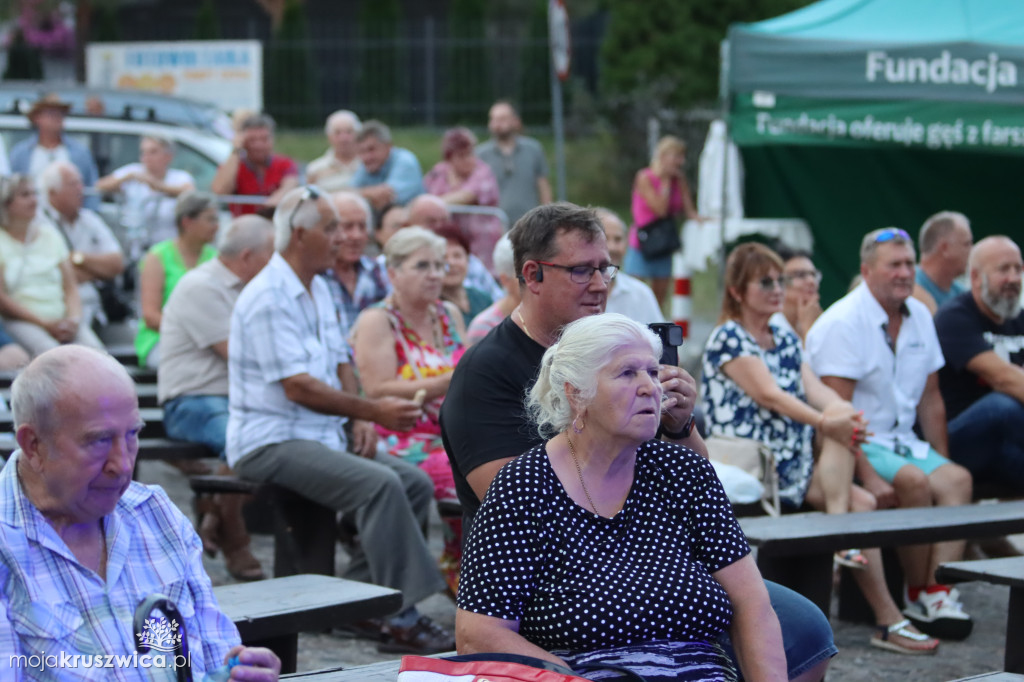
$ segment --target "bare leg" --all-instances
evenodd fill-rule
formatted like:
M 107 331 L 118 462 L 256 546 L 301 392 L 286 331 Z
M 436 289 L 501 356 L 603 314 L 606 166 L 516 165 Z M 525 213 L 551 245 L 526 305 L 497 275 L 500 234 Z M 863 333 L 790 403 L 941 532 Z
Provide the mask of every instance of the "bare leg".
M 949 463 L 941 466 L 929 475 L 928 479 L 933 495 L 934 505 L 939 506 L 952 506 L 969 504 L 972 496 L 972 479 L 968 470 L 954 463 Z M 936 584 L 935 571 L 940 563 L 960 560 L 963 556 L 965 541 L 952 541 L 934 544 L 931 554 L 931 560 L 926 583 L 908 583 L 915 585 L 929 585 Z
M 670 277 L 653 277 L 651 280 L 651 288 L 659 305 L 663 307 L 668 291 L 670 281 Z
M 901 508 L 927 507 L 932 505 L 932 495 L 928 480 L 920 469 L 912 465 L 904 465 L 897 473 L 892 483 L 898 496 Z M 907 545 L 897 549 L 904 570 L 906 583 L 912 586 L 927 585 L 932 572 L 932 545 Z
M 821 509 L 830 514 L 846 513 L 850 509 L 851 491 L 855 458 L 846 447 L 831 439 L 824 439 L 818 460 L 814 466 L 811 483 L 807 495 L 807 502 L 817 509 Z

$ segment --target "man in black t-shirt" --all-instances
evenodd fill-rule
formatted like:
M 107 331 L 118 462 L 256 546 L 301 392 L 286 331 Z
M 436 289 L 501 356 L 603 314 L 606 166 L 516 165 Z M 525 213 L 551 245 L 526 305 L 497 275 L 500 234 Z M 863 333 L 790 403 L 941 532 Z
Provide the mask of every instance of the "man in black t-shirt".
M 566 203 L 542 205 L 526 213 L 509 233 L 523 302 L 498 326 L 464 354 L 455 369 L 440 414 L 442 437 L 453 471 L 457 493 L 463 508 L 463 538 L 469 538 L 472 520 L 494 476 L 503 465 L 544 440 L 525 412 L 524 397 L 535 381 L 545 350 L 557 341 L 562 327 L 580 318 L 604 312 L 609 282 L 614 275 L 602 226 L 594 211 Z M 770 598 L 781 623 L 790 679 L 820 679 L 836 651 L 827 619 L 811 601 L 787 589 L 766 581 Z M 661 437 L 707 455 L 705 444 L 693 424 L 692 412 L 697 395 L 696 382 L 684 369 L 662 365 L 659 371 L 668 409 L 662 420 Z
M 940 387 L 947 410 L 950 455 L 953 460 L 969 469 L 976 481 L 987 481 L 1024 491 L 1024 431 L 1019 427 L 1024 421 L 1024 319 L 1021 313 L 1022 259 L 1019 247 L 1006 236 L 993 236 L 980 241 L 972 249 L 969 262 L 971 290 L 954 298 L 937 312 L 935 322 L 946 364 L 939 372 Z

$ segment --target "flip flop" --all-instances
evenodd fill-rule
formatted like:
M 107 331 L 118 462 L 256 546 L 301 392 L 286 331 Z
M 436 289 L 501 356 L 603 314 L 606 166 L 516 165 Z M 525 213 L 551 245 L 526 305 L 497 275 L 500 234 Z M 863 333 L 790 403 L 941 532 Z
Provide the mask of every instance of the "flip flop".
M 863 555 L 859 549 L 847 549 L 835 553 L 834 558 L 834 562 L 841 566 L 856 570 L 863 570 L 867 568 L 868 564 L 867 558 Z
M 876 626 L 876 634 L 870 638 L 870 645 L 890 651 L 910 655 L 931 655 L 936 653 L 939 645 L 939 641 L 926 635 L 911 629 L 912 625 L 909 620 L 905 619 L 888 626 Z M 919 643 L 923 646 L 907 646 L 891 639 L 892 635 L 913 642 Z

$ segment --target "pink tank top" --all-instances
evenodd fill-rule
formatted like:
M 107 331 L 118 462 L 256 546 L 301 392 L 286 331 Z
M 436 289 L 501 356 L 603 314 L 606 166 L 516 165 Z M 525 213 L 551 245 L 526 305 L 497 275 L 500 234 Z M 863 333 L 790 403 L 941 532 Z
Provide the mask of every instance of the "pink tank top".
M 637 232 L 638 226 L 647 224 L 662 216 L 654 213 L 641 194 L 634 185 L 631 200 L 631 209 L 633 222 L 629 230 L 629 243 L 632 248 L 639 249 L 640 244 L 637 238 Z M 682 186 L 679 178 L 673 178 L 670 195 L 668 215 L 679 216 L 683 211 L 683 203 Z M 647 176 L 655 192 L 660 192 L 662 181 L 649 167 L 643 171 Z

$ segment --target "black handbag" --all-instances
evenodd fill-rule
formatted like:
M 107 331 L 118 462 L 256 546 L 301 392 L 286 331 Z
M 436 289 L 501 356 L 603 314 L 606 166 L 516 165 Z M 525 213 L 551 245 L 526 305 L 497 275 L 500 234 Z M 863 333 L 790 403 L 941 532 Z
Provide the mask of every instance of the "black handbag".
M 640 251 L 645 259 L 656 259 L 673 253 L 681 247 L 679 227 L 671 216 L 665 216 L 639 227 L 637 233 L 640 246 Z

